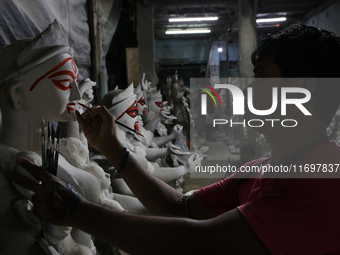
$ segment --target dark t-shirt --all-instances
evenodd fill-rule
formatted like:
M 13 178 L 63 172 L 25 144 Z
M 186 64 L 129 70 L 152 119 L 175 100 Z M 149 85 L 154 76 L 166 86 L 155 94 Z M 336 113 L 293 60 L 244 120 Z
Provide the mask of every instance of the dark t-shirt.
M 195 192 L 206 206 L 216 213 L 221 214 L 232 209 L 237 208 L 272 254 L 309 254 L 340 254 L 340 178 L 319 179 L 313 178 L 297 179 L 289 178 L 264 178 L 261 173 L 256 173 L 256 178 L 252 178 L 238 186 L 237 182 L 245 173 L 236 173 L 230 177 Z M 340 147 L 334 142 L 329 142 L 321 145 L 304 154 L 294 163 L 296 166 L 316 164 L 332 164 L 335 169 L 340 162 Z M 268 161 L 264 159 L 257 159 L 245 165 L 252 166 L 266 165 Z M 304 175 L 308 178 L 313 175 Z

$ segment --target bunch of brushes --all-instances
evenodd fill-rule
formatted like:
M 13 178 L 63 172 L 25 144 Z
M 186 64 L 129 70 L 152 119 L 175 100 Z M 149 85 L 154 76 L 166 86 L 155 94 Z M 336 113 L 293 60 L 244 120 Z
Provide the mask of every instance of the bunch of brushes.
M 54 126 L 51 127 L 49 122 L 48 121 L 47 130 L 47 134 L 48 132 L 47 139 L 47 145 L 46 147 L 45 130 L 45 122 L 43 117 L 42 119 L 41 125 L 42 133 L 42 165 L 45 170 L 52 174 L 56 176 L 57 175 L 58 165 L 59 151 L 60 129 L 59 123 L 58 122 L 57 130 L 55 132 Z

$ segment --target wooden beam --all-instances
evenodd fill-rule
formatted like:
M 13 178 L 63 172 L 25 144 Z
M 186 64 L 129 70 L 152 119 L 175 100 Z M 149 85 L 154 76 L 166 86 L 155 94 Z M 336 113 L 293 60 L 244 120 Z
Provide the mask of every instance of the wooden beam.
M 100 46 L 101 42 L 100 38 L 100 34 L 98 10 L 98 5 L 97 0 L 87 0 L 88 15 L 90 35 L 91 51 L 91 80 L 98 84 L 94 87 L 95 103 L 98 105 L 105 94 L 105 88 L 104 75 L 101 69 L 101 53 Z

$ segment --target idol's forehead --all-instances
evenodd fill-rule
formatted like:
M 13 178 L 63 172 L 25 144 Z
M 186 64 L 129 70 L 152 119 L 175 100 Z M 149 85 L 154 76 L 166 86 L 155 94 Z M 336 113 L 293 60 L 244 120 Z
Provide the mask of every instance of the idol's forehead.
M 20 77 L 29 73 L 38 66 L 41 67 L 41 64 L 45 64 L 48 61 L 52 59 L 57 55 L 62 55 L 62 53 L 67 53 L 72 56 L 74 52 L 72 48 L 69 46 L 57 46 L 59 47 L 54 47 L 46 49 L 45 53 L 37 54 L 33 52 L 29 54 L 27 54 L 31 59 L 26 64 L 17 66 L 18 65 L 16 65 L 12 67 L 10 63 L 10 60 L 16 59 L 16 64 L 18 61 L 17 56 L 11 56 L 11 54 L 8 54 L 12 57 L 10 57 L 8 66 L 11 66 L 10 71 L 6 73 L 6 68 L 2 68 L 0 72 L 1 86 L 7 81 L 16 78 Z M 5 56 L 9 57 L 5 54 L 4 56 L 3 50 L 0 55 L 1 55 L 2 59 L 3 60 Z M 35 55 L 35 57 L 32 56 Z
M 31 80 L 31 78 L 38 77 L 43 76 L 41 75 L 52 73 L 58 70 L 64 70 L 65 68 L 70 69 L 70 66 L 73 67 L 71 70 L 76 70 L 78 73 L 78 69 L 74 60 L 71 54 L 67 53 L 59 53 L 44 61 L 24 72 L 23 72 L 18 76 L 19 80 L 25 79 Z
M 64 67 L 68 63 L 74 63 L 70 65 L 75 65 L 75 62 L 72 55 L 68 53 L 60 53 L 48 59 L 44 62 L 33 68 L 42 72 L 45 70 L 56 69 L 56 70 Z
M 31 92 L 39 83 L 47 78 L 48 79 L 54 78 L 61 75 L 68 75 L 74 79 L 74 80 L 78 79 L 79 73 L 76 65 L 74 60 L 70 54 L 66 53 L 62 53 L 56 55 L 52 58 L 45 61 L 45 63 L 42 63 L 38 66 L 34 68 L 37 72 L 38 73 L 32 73 L 33 77 L 38 77 L 33 83 L 30 88 Z M 41 68 L 38 67 L 41 66 Z
M 149 99 L 151 102 L 162 102 L 163 101 L 162 97 L 159 97 L 151 100 Z

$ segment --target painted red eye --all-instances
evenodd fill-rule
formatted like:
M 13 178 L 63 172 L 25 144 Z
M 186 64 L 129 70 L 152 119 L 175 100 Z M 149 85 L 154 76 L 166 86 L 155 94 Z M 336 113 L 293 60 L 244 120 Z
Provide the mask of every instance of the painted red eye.
M 130 116 L 134 118 L 135 117 L 138 115 L 138 111 L 137 102 L 135 99 L 135 102 L 127 109 L 126 113 Z
M 163 108 L 163 103 L 161 102 L 155 102 L 155 103 L 158 107 Z
M 68 90 L 68 89 L 72 88 L 71 85 L 71 81 L 69 79 L 57 80 L 52 79 L 52 81 L 56 87 L 64 91 Z
M 140 105 L 144 106 L 145 104 L 145 99 L 142 99 L 138 101 Z
M 134 118 L 135 117 L 139 114 L 138 113 L 137 100 L 135 100 L 132 105 L 117 118 L 117 120 L 119 119 L 126 113 L 130 116 Z
M 134 109 L 136 108 L 132 109 L 128 111 L 127 112 L 128 115 L 134 118 L 135 117 L 136 117 L 138 113 L 138 109 Z

